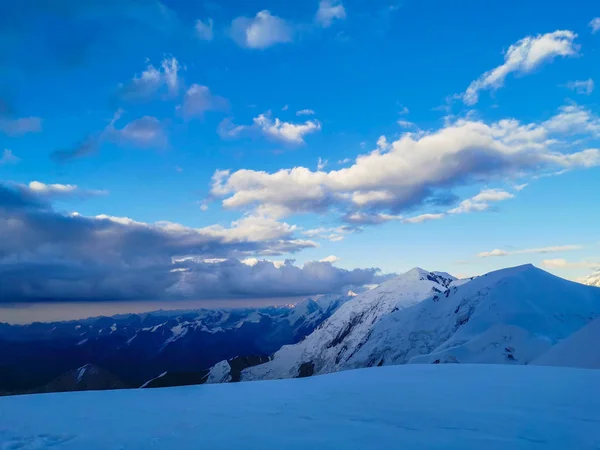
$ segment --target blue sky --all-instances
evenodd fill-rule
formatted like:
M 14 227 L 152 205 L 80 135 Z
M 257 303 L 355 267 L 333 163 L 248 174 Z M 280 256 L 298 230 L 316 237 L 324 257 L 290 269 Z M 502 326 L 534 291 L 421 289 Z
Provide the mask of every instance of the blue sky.
M 321 289 L 333 289 L 355 268 L 379 268 L 385 273 L 405 271 L 415 266 L 469 276 L 502 267 L 531 262 L 563 277 L 579 280 L 600 267 L 600 207 L 600 126 L 597 85 L 600 81 L 600 10 L 589 1 L 577 0 L 566 8 L 559 2 L 397 1 L 247 1 L 243 2 L 133 1 L 47 2 L 28 0 L 19 5 L 0 5 L 0 179 L 8 192 L 42 204 L 45 220 L 65 219 L 74 229 L 110 226 L 111 233 L 131 235 L 130 230 L 153 230 L 177 247 L 157 256 L 145 247 L 144 258 L 123 257 L 124 247 L 133 254 L 142 240 L 101 242 L 104 231 L 85 238 L 103 272 L 134 267 L 140 276 L 160 258 L 231 259 L 250 261 L 296 259 L 296 266 L 334 256 L 293 280 L 310 284 L 325 271 L 337 281 Z M 94 258 L 59 227 L 56 235 L 45 233 L 44 225 L 27 234 L 25 224 L 13 242 L 23 243 L 0 251 L 7 272 L 15 262 L 45 267 L 65 264 L 47 296 L 33 278 L 4 295 L 32 300 L 62 297 L 78 276 L 64 274 Z M 262 292 L 254 272 L 236 293 L 253 296 L 309 293 L 301 290 Z M 191 232 L 213 240 L 209 247 L 185 246 Z M 16 219 L 16 213 L 5 208 L 4 217 Z M 197 286 L 186 295 L 203 297 Z M 120 297 L 119 290 L 111 287 L 109 296 Z M 287 283 L 284 276 L 267 279 Z

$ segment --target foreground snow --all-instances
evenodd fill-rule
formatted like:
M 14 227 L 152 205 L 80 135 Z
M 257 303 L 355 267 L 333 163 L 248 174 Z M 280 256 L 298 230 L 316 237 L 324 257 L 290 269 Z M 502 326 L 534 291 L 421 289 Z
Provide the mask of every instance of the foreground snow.
M 594 369 L 600 369 L 600 348 L 597 346 L 600 341 L 600 318 L 594 320 L 586 326 L 557 344 L 539 358 L 532 363 L 538 365 L 559 366 L 564 366 Z
M 511 449 L 591 449 L 600 447 L 600 371 L 535 366 L 461 365 L 411 365 L 365 369 L 303 379 L 143 390 L 130 390 L 21 396 L 0 398 L 0 449 L 84 449 L 88 450 L 195 449 L 396 449 L 400 448 Z

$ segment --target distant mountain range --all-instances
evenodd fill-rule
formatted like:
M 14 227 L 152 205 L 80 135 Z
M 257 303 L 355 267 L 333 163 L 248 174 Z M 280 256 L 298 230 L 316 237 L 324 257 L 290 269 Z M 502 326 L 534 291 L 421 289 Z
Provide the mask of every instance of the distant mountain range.
M 255 309 L 169 311 L 94 318 L 76 321 L 22 325 L 0 324 L 0 393 L 45 392 L 52 390 L 80 390 L 84 385 L 89 388 L 138 387 L 153 379 L 147 388 L 169 381 L 174 384 L 194 384 L 206 377 L 210 368 L 221 360 L 231 360 L 239 367 L 246 368 L 246 364 L 263 362 L 282 346 L 300 341 L 352 297 L 346 296 L 324 296 L 303 301 L 296 305 Z M 83 370 L 85 382 L 72 375 Z
M 600 289 L 561 279 L 531 265 L 526 265 L 492 272 L 482 276 L 459 280 L 444 272 L 429 272 L 418 267 L 363 293 L 309 299 L 294 306 L 231 310 L 165 311 L 55 323 L 36 323 L 24 326 L 0 325 L 0 392 L 9 393 L 140 387 L 145 388 L 303 377 L 365 367 L 407 364 L 485 363 L 519 365 L 533 364 L 600 368 L 600 355 L 596 343 L 600 335 Z

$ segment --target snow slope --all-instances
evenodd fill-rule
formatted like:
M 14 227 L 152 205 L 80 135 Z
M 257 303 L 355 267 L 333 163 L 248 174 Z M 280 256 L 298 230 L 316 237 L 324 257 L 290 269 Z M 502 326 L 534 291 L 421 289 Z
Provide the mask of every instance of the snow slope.
M 584 284 L 597 287 L 600 287 L 600 270 L 587 277 L 583 283 Z
M 372 298 L 364 294 L 347 303 L 302 342 L 281 348 L 270 362 L 245 370 L 242 379 L 251 380 L 295 377 L 377 365 L 416 363 L 492 363 L 527 364 L 548 350 L 556 343 L 583 327 L 591 320 L 600 315 L 600 290 L 558 278 L 531 265 L 526 265 L 493 272 L 465 283 L 452 281 L 442 293 L 432 293 L 433 282 L 421 276 L 415 279 L 410 272 L 376 289 Z
M 600 383 L 600 371 L 537 366 L 451 365 L 414 365 L 357 370 L 306 379 L 168 388 L 17 396 L 0 398 L 0 449 L 107 450 L 131 450 L 252 449 L 320 450 L 409 449 L 563 449 L 593 450 L 600 447 L 600 395 L 594 395 Z
M 343 367 L 346 361 L 367 341 L 374 326 L 378 321 L 395 311 L 400 311 L 430 296 L 445 291 L 455 279 L 448 274 L 438 274 L 415 268 L 406 273 L 383 283 L 375 289 L 362 293 L 343 304 L 333 315 L 302 341 L 298 344 L 283 346 L 274 356 L 273 361 L 247 369 L 242 372 L 242 380 L 288 378 L 336 371 Z
M 573 367 L 595 369 L 600 369 L 600 318 L 593 321 L 577 332 L 558 343 L 540 357 L 535 360 L 532 364 L 539 365 Z

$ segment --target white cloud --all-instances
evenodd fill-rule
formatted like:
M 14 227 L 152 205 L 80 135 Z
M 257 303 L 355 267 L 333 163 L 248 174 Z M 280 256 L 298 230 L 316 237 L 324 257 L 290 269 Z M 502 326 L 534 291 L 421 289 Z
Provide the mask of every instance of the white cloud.
M 558 114 L 543 123 L 541 128 L 549 132 L 567 134 L 588 134 L 592 137 L 600 137 L 600 118 L 584 107 L 574 104 L 561 107 Z
M 119 86 L 121 93 L 125 98 L 136 99 L 149 99 L 159 92 L 161 88 L 166 87 L 170 96 L 175 95 L 179 92 L 180 82 L 178 75 L 181 68 L 177 59 L 173 57 L 163 58 L 163 61 L 158 69 L 150 63 L 140 75 L 135 75 L 128 84 Z
M 347 164 L 351 162 L 353 160 L 350 158 L 345 158 L 343 159 L 338 161 L 338 164 Z
M 226 119 L 220 123 L 218 133 L 224 138 L 234 138 L 239 137 L 245 133 L 258 132 L 268 138 L 289 144 L 296 145 L 303 144 L 305 135 L 321 130 L 321 125 L 319 121 L 315 120 L 307 120 L 306 122 L 297 124 L 283 121 L 277 118 L 271 119 L 271 113 L 267 112 L 258 116 L 253 119 L 253 125 L 235 125 L 230 119 Z
M 114 119 L 104 132 L 102 137 L 121 145 L 131 146 L 143 148 L 165 148 L 168 144 L 168 140 L 166 132 L 163 125 L 156 117 L 145 116 L 127 123 L 122 129 L 115 128 L 114 124 L 120 117 L 120 112 L 117 112 Z
M 594 82 L 591 78 L 587 80 L 580 80 L 572 81 L 568 82 L 565 86 L 569 89 L 574 91 L 579 94 L 585 95 L 589 95 L 593 92 L 594 88 Z
M 477 103 L 480 90 L 495 90 L 503 86 L 507 76 L 512 73 L 523 75 L 533 71 L 544 63 L 551 61 L 558 56 L 563 57 L 578 55 L 579 46 L 574 42 L 577 36 L 574 32 L 566 30 L 559 30 L 554 32 L 527 37 L 510 46 L 505 55 L 503 64 L 487 72 L 471 83 L 462 97 L 463 101 L 468 105 L 473 105 Z
M 213 40 L 213 19 L 209 17 L 205 23 L 199 19 L 196 22 L 195 28 L 197 37 L 202 40 L 209 41 Z
M 38 117 L 28 117 L 12 119 L 0 117 L 0 131 L 7 135 L 12 137 L 21 136 L 30 133 L 36 133 L 41 131 L 41 119 Z
M 458 214 L 483 211 L 488 210 L 490 202 L 496 202 L 514 198 L 514 195 L 503 190 L 495 189 L 487 189 L 481 191 L 479 194 L 469 199 L 462 201 L 459 206 L 448 211 L 449 214 Z
M 592 19 L 589 25 L 592 29 L 592 33 L 595 33 L 599 31 L 600 29 L 600 17 L 595 17 L 597 18 Z
M 405 115 L 409 113 L 409 109 L 405 106 L 401 105 L 401 107 L 399 113 L 401 115 Z
M 425 214 L 422 214 L 414 217 L 408 218 L 402 220 L 403 223 L 412 223 L 410 224 L 418 223 L 422 223 L 426 221 L 438 220 L 444 218 L 444 214 L 440 213 L 434 214 L 429 213 Z
M 273 218 L 261 216 L 247 216 L 232 222 L 230 227 L 224 227 L 221 225 L 213 225 L 196 230 L 210 236 L 223 238 L 224 242 L 240 241 L 245 242 L 280 241 L 288 241 L 298 245 L 301 248 L 317 247 L 317 244 L 308 240 L 298 240 L 293 238 L 294 233 L 297 231 L 297 227 L 284 222 L 279 222 Z
M 341 259 L 337 256 L 333 255 L 330 255 L 320 260 L 320 262 L 328 262 L 332 264 L 333 264 Z
M 326 28 L 331 26 L 334 20 L 342 20 L 346 18 L 346 12 L 344 6 L 340 0 L 320 0 L 319 7 L 315 18 L 318 24 Z
M 318 171 L 321 171 L 327 166 L 328 162 L 327 160 L 323 160 L 320 156 L 318 159 L 317 168 Z
M 360 207 L 380 203 L 384 203 L 388 202 L 393 199 L 393 195 L 390 191 L 380 190 L 372 190 L 370 191 L 358 191 L 354 192 L 351 196 L 353 203 Z
M 333 242 L 337 242 L 343 240 L 346 234 L 352 233 L 354 231 L 348 227 L 342 226 L 340 227 L 329 227 L 331 228 L 321 227 L 302 231 L 302 234 L 310 238 L 318 238 L 328 240 Z
M 81 189 L 77 185 L 67 184 L 48 184 L 37 181 L 33 181 L 27 184 L 18 184 L 17 186 L 20 190 L 34 195 L 39 197 L 50 198 L 72 197 L 76 196 L 85 197 L 90 196 L 107 195 L 108 191 L 102 190 Z
M 288 43 L 293 41 L 293 29 L 285 20 L 273 15 L 267 10 L 262 10 L 256 14 L 255 18 L 239 17 L 233 20 L 231 27 L 231 36 L 239 46 L 255 49 L 264 49 L 280 43 Z
M 310 109 L 303 109 L 296 112 L 297 117 L 298 116 L 305 115 L 315 115 L 315 111 L 314 111 Z
M 105 300 L 147 300 L 151 298 L 206 298 L 224 297 L 305 295 L 335 292 L 346 286 L 379 283 L 383 278 L 377 269 L 359 269 L 351 271 L 335 268 L 331 263 L 306 262 L 301 269 L 290 261 L 262 261 L 258 258 L 297 251 L 316 244 L 297 239 L 284 223 L 280 226 L 258 225 L 254 222 L 235 223 L 230 227 L 196 229 L 168 222 L 149 224 L 126 218 L 103 215 L 93 217 L 56 212 L 43 196 L 32 192 L 71 194 L 78 190 L 68 185 L 34 184 L 30 187 L 0 185 L 0 197 L 7 199 L 0 211 L 0 252 L 2 259 L 0 266 L 0 280 L 10 275 L 11 283 L 4 283 L 2 300 L 33 301 L 51 298 L 82 301 Z M 251 266 L 238 261 L 249 256 L 258 260 Z M 256 227 L 272 231 L 255 233 Z M 269 241 L 257 241 L 264 237 Z
M 579 245 L 565 245 L 561 246 L 553 246 L 538 248 L 527 249 L 511 251 L 507 251 L 499 249 L 495 249 L 491 251 L 487 252 L 482 252 L 477 255 L 480 257 L 487 257 L 506 256 L 510 255 L 531 254 L 539 254 L 552 253 L 577 250 L 583 248 Z
M 10 149 L 4 149 L 2 155 L 2 157 L 0 157 L 0 166 L 5 165 L 15 164 L 22 160 L 16 156 Z
M 183 104 L 178 107 L 184 117 L 188 118 L 197 117 L 203 117 L 205 112 L 210 111 L 226 111 L 229 107 L 228 101 L 222 97 L 211 93 L 209 87 L 196 84 L 192 84 L 185 94 Z
M 517 191 L 521 191 L 527 187 L 528 185 L 528 183 L 523 183 L 525 184 L 521 184 L 513 186 L 513 188 Z
M 543 267 L 550 268 L 560 269 L 565 268 L 600 268 L 600 262 L 583 261 L 577 262 L 570 262 L 559 258 L 555 259 L 543 260 L 541 264 Z
M 260 263 L 268 263 L 272 264 L 275 268 L 279 269 L 285 266 L 287 261 L 283 260 L 271 260 L 261 259 L 250 257 L 251 258 L 246 258 L 240 261 L 244 264 L 248 266 L 253 267 L 259 264 Z
M 302 124 L 295 124 L 287 122 L 284 122 L 277 118 L 273 121 L 268 115 L 262 114 L 255 118 L 254 122 L 264 134 L 275 139 L 283 141 L 292 144 L 299 144 L 304 143 L 304 135 L 312 133 L 321 129 L 321 124 L 317 121 L 307 121 Z
M 494 249 L 494 250 L 487 252 L 482 252 L 477 255 L 480 257 L 489 257 L 506 256 L 510 254 L 511 253 L 500 249 Z
M 397 124 L 403 128 L 409 128 L 416 127 L 416 124 L 410 121 L 404 120 L 399 120 L 398 119 Z
M 591 134 L 596 133 L 598 118 L 582 108 L 570 106 L 562 109 L 558 115 L 542 123 L 523 124 L 513 118 L 490 123 L 477 120 L 461 119 L 450 121 L 438 130 L 415 133 L 404 133 L 397 141 L 389 142 L 383 136 L 378 139 L 376 149 L 357 158 L 351 166 L 327 172 L 300 167 L 280 170 L 272 173 L 244 169 L 225 175 L 213 189 L 213 195 L 224 197 L 223 206 L 227 208 L 276 207 L 291 213 L 335 211 L 345 218 L 370 219 L 381 221 L 380 213 L 394 215 L 417 206 L 440 205 L 440 199 L 447 198 L 449 186 L 463 186 L 500 180 L 521 179 L 527 175 L 533 176 L 561 170 L 600 166 L 600 149 L 586 148 L 579 144 L 570 145 L 565 139 L 574 132 Z M 491 192 L 469 200 L 479 204 L 500 199 Z M 504 200 L 513 194 L 500 193 Z M 369 211 L 360 211 L 365 206 L 369 207 Z
M 289 108 L 289 104 L 288 106 L 287 104 L 283 106 L 281 110 L 284 111 L 288 110 Z
M 400 215 L 395 215 L 383 213 L 363 213 L 358 212 L 347 215 L 344 219 L 348 222 L 358 225 L 375 225 L 384 223 L 392 221 L 399 221 L 404 219 L 404 217 Z

